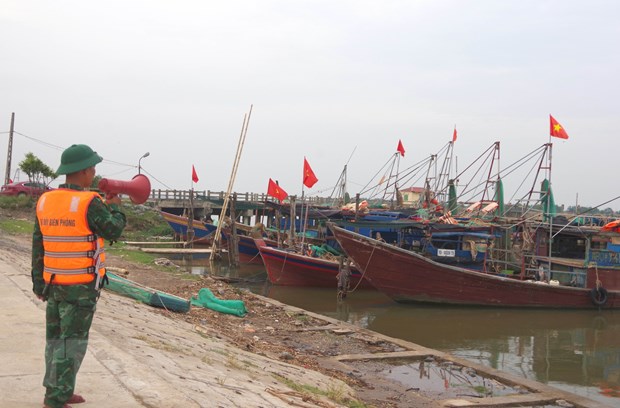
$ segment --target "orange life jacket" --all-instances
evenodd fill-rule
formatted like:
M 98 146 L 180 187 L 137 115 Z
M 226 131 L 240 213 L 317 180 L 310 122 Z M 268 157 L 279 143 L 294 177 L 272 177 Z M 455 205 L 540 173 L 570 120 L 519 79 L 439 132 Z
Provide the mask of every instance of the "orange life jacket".
M 58 189 L 43 194 L 38 201 L 36 209 L 37 217 L 43 237 L 44 255 L 44 265 L 43 278 L 47 284 L 65 285 L 84 284 L 92 282 L 97 277 L 96 287 L 99 288 L 99 282 L 105 275 L 104 263 L 105 259 L 104 240 L 93 233 L 88 224 L 87 215 L 88 206 L 95 197 L 101 197 L 95 192 Z

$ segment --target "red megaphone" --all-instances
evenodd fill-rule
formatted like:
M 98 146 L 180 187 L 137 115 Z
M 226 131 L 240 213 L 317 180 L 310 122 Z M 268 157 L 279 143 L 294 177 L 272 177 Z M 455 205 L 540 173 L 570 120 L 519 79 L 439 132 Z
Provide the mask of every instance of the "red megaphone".
M 144 174 L 138 174 L 129 181 L 124 181 L 102 178 L 98 184 L 98 189 L 107 195 L 128 194 L 133 204 L 143 204 L 149 198 L 151 187 L 150 181 Z

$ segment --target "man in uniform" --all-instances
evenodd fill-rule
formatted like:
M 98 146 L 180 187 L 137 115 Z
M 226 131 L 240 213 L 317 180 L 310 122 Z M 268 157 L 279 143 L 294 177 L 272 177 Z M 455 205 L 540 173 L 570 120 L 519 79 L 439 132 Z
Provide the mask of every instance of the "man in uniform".
M 37 202 L 32 251 L 32 271 L 33 291 L 40 300 L 47 301 L 46 316 L 46 346 L 45 353 L 46 371 L 43 384 L 46 389 L 44 408 L 71 408 L 68 404 L 85 402 L 83 397 L 74 393 L 76 377 L 87 348 L 89 332 L 101 288 L 105 279 L 105 262 L 104 239 L 113 241 L 119 238 L 126 224 L 126 219 L 120 208 L 120 198 L 116 196 L 105 199 L 95 192 L 88 191 L 95 176 L 95 166 L 102 161 L 101 157 L 88 146 L 80 144 L 69 147 L 62 154 L 57 174 L 66 176 L 66 181 L 58 189 L 44 193 Z

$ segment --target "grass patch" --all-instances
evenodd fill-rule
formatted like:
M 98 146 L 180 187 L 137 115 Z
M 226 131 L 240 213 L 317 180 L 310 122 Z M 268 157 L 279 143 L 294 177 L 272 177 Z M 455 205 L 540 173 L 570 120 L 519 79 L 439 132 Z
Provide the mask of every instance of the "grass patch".
M 242 365 L 241 365 L 239 360 L 236 355 L 230 353 L 227 357 L 226 367 L 233 368 L 238 370 L 242 368 Z
M 146 343 L 153 348 L 161 350 L 168 352 L 174 352 L 179 354 L 183 354 L 187 355 L 184 350 L 174 345 L 163 342 L 155 341 L 143 335 L 139 335 L 134 337 L 135 339 L 140 340 Z
M 123 233 L 123 239 L 130 241 L 146 241 L 153 240 L 154 237 L 160 237 L 162 236 L 171 237 L 175 234 L 173 230 L 157 210 L 144 205 L 135 206 L 133 205 L 123 205 L 122 210 L 126 216 L 127 220 L 127 225 Z
M 24 220 L 0 220 L 0 230 L 9 234 L 30 234 L 30 236 L 33 232 L 34 224 L 32 221 Z
M 36 201 L 34 198 L 26 196 L 16 197 L 18 196 L 0 196 L 0 208 L 5 209 L 19 209 L 21 210 L 34 209 Z
M 106 252 L 121 257 L 125 259 L 136 263 L 145 264 L 152 264 L 155 259 L 160 258 L 156 254 L 148 253 L 133 249 L 128 248 L 124 243 L 120 242 L 116 242 L 112 245 L 106 246 Z
M 272 374 L 274 378 L 281 382 L 293 390 L 306 395 L 310 394 L 323 396 L 339 404 L 352 408 L 369 408 L 366 404 L 360 401 L 347 397 L 342 386 L 330 386 L 326 391 L 314 386 L 298 383 L 277 374 Z

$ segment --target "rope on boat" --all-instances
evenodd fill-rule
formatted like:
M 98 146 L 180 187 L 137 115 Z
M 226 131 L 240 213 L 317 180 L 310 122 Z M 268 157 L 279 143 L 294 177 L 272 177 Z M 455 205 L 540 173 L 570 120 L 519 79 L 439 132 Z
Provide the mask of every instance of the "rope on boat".
M 278 278 L 275 283 L 278 283 L 281 278 L 283 274 L 284 268 L 285 267 L 288 255 L 288 251 L 285 251 L 285 256 L 283 262 L 283 264 L 279 276 L 278 274 Z
M 350 287 L 350 279 L 351 275 L 350 262 L 348 258 L 340 257 L 339 264 L 339 271 L 337 277 L 338 282 L 338 286 L 337 299 L 342 300 L 346 297 Z
M 241 262 L 244 263 L 248 264 L 253 262 L 256 257 L 260 255 L 260 252 L 258 253 L 249 260 L 246 262 Z
M 590 262 L 589 268 L 593 266 L 595 270 L 596 280 L 596 288 L 597 290 L 601 288 L 602 286 L 602 281 L 600 281 L 598 271 L 598 266 L 597 262 Z
M 365 268 L 363 269 L 362 274 L 358 282 L 351 292 L 355 292 L 361 283 L 365 276 L 366 271 L 368 266 L 377 246 L 375 245 L 374 244 L 373 249 L 369 257 Z M 361 269 L 359 266 L 358 267 L 358 269 Z

